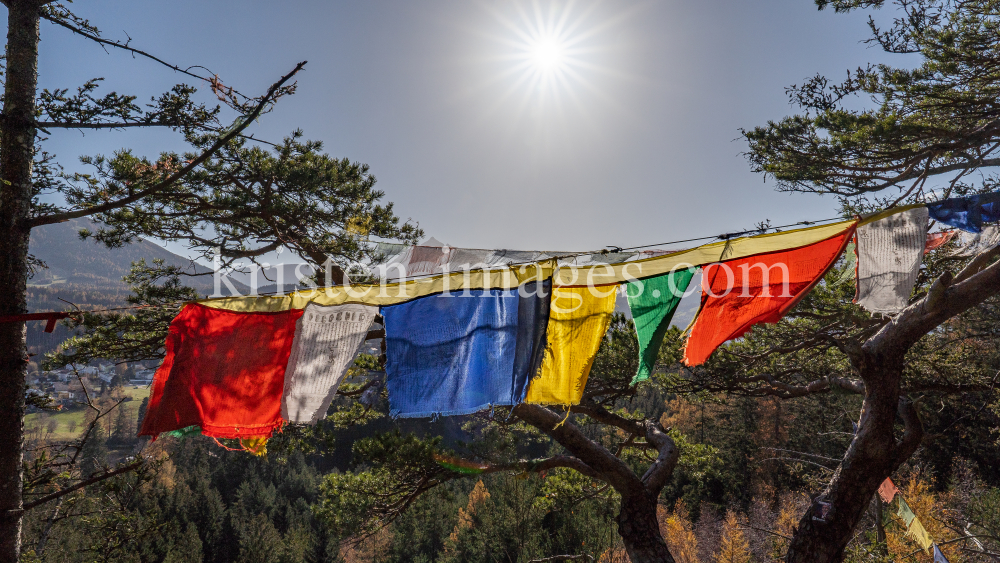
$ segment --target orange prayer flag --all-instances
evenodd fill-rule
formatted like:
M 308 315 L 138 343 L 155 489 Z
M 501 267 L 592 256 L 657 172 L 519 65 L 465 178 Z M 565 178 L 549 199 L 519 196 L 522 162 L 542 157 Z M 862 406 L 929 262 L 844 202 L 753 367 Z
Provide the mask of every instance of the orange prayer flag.
M 898 492 L 898 490 L 890 478 L 887 478 L 881 485 L 878 490 L 879 495 L 885 503 L 891 503 L 893 499 Z
M 930 233 L 927 235 L 924 253 L 925 255 L 949 242 L 957 234 L 957 230 L 952 230 L 948 231 L 942 231 L 934 233 Z
M 761 322 L 776 323 L 805 296 L 833 264 L 853 235 L 856 227 L 852 226 L 835 236 L 797 249 L 778 251 L 709 265 L 704 267 L 702 304 L 685 347 L 684 364 L 690 366 L 703 364 L 715 349 L 724 342 L 742 336 L 754 325 Z

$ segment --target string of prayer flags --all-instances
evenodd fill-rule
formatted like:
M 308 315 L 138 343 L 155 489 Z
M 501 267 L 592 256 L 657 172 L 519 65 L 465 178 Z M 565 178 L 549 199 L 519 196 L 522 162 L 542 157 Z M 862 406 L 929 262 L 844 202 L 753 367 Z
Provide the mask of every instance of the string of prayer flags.
M 378 311 L 376 307 L 361 305 L 346 305 L 322 306 L 311 303 L 305 307 L 303 315 L 298 319 L 293 345 L 285 373 L 282 401 L 282 417 L 289 422 L 314 424 L 324 417 L 348 368 L 361 345 Z
M 797 249 L 767 253 L 705 266 L 703 274 L 702 303 L 700 311 L 693 324 L 684 352 L 684 362 L 688 367 L 703 364 L 716 348 L 727 341 L 741 336 L 757 323 L 776 323 L 804 297 L 832 266 L 854 233 L 853 226 L 832 237 Z
M 537 367 L 541 357 L 540 349 L 543 339 L 536 334 L 546 328 L 545 319 L 531 311 L 543 309 L 532 301 L 549 299 L 540 292 L 522 298 L 516 290 L 473 290 L 466 293 L 443 294 L 426 297 L 382 309 L 386 332 L 386 369 L 391 415 L 402 417 L 469 414 L 496 405 L 515 405 L 523 400 L 528 379 Z M 526 315 L 519 315 L 522 301 L 526 310 Z
M 632 282 L 626 285 L 626 295 L 636 331 L 639 345 L 639 367 L 632 381 L 633 385 L 649 378 L 653 371 L 663 339 L 678 305 L 695 273 L 695 268 L 688 268 L 664 275 Z
M 857 230 L 857 251 L 858 255 L 856 303 L 874 313 L 895 314 L 906 307 L 918 274 L 927 239 L 928 221 L 928 208 L 916 207 L 861 226 Z
M 896 505 L 896 514 L 904 523 L 907 529 L 906 534 L 915 540 L 927 554 L 931 555 L 931 547 L 933 546 L 935 563 L 941 561 L 947 563 L 947 560 L 933 541 L 919 519 L 908 505 L 901 493 L 891 480 L 889 477 L 879 486 L 878 493 L 881 499 L 888 504 L 895 501 Z
M 896 494 L 899 492 L 897 488 L 892 481 L 891 478 L 887 478 L 879 487 L 878 492 L 882 500 L 886 503 L 891 503 Z
M 984 223 L 1000 221 L 1000 193 L 989 193 L 949 199 L 927 204 L 930 218 L 965 231 L 976 233 L 981 231 Z
M 688 367 L 702 364 L 723 342 L 743 336 L 754 324 L 779 322 L 825 274 L 848 244 L 852 245 L 844 267 L 857 272 L 856 302 L 873 312 L 896 313 L 907 305 L 923 254 L 946 244 L 956 231 L 927 234 L 929 217 L 962 230 L 957 256 L 973 256 L 999 244 L 1000 192 L 893 209 L 861 219 L 751 236 L 740 234 L 693 248 L 670 251 L 608 251 L 566 256 L 557 252 L 466 249 L 449 247 L 432 240 L 421 247 L 375 243 L 374 250 L 389 261 L 376 267 L 382 282 L 301 290 L 287 294 L 209 299 L 187 305 L 170 326 L 165 360 L 157 372 L 141 434 L 202 435 L 240 440 L 244 449 L 265 452 L 267 438 L 286 421 L 312 423 L 322 418 L 381 305 L 386 319 L 387 384 L 392 414 L 399 416 L 465 414 L 495 405 L 515 405 L 521 402 L 556 405 L 578 405 L 614 309 L 617 284 L 624 284 L 640 348 L 640 362 L 632 384 L 651 377 L 665 332 L 696 268 L 704 266 L 700 312 L 690 327 L 683 360 Z M 54 325 L 58 312 L 4 318 L 9 321 L 46 318 Z M 393 270 L 397 276 L 426 276 L 387 283 Z M 363 398 L 371 404 L 379 390 L 373 388 Z
M 947 231 L 941 231 L 934 233 L 929 233 L 925 244 L 924 253 L 925 255 L 932 251 L 937 249 L 946 244 L 954 238 L 958 231 L 954 230 L 949 230 Z
M 525 399 L 526 403 L 557 405 L 572 405 L 579 404 L 595 357 L 609 325 L 616 298 L 616 286 L 598 286 L 594 287 L 554 287 L 546 333 L 547 343 L 539 375 L 532 380 Z
M 166 356 L 155 375 L 147 412 L 139 434 L 155 437 L 162 433 L 197 425 L 205 436 L 239 439 L 270 436 L 282 426 L 281 403 L 285 371 L 293 340 L 296 322 L 302 314 L 301 310 L 260 313 L 236 313 L 189 303 L 171 323 L 166 341 Z
M 957 243 L 958 247 L 952 255 L 960 257 L 972 257 L 995 248 L 1000 242 L 1000 225 L 984 225 L 979 233 L 971 233 L 961 232 Z

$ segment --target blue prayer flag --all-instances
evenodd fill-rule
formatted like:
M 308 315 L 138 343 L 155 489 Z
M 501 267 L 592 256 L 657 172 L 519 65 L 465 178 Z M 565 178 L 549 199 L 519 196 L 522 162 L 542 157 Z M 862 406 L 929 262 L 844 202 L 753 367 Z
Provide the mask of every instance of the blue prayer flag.
M 949 199 L 927 205 L 930 217 L 932 219 L 963 230 L 976 233 L 980 232 L 983 224 L 1000 220 L 1000 193 L 989 193 Z
M 402 417 L 469 414 L 497 405 L 516 405 L 523 401 L 530 380 L 539 367 L 545 346 L 544 333 L 548 318 L 550 281 L 540 284 L 532 282 L 521 287 L 521 294 L 516 290 L 471 290 L 465 293 L 440 294 L 382 308 L 386 333 L 386 371 L 391 415 Z

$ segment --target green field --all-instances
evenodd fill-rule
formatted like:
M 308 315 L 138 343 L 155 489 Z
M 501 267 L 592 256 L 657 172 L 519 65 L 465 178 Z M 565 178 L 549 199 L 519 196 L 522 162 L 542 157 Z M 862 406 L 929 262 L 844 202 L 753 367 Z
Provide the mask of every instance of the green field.
M 58 440 L 65 440 L 76 438 L 83 429 L 86 408 L 75 408 L 74 409 L 47 413 L 36 413 L 27 415 L 25 419 L 25 426 L 26 432 L 30 432 L 34 428 L 41 426 L 47 438 Z M 124 389 L 125 394 L 130 397 L 131 401 L 124 403 L 137 414 L 138 408 L 144 398 L 148 396 L 149 389 L 145 387 L 136 388 L 129 386 Z M 46 432 L 49 421 L 55 421 L 56 427 L 51 436 Z M 75 422 L 75 429 L 71 431 L 73 424 Z

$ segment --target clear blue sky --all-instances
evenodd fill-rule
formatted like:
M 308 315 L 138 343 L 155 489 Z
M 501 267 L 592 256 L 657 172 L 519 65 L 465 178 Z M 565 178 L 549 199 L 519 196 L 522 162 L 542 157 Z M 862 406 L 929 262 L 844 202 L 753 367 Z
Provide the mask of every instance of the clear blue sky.
M 260 92 L 299 61 L 309 60 L 297 93 L 252 127 L 255 134 L 275 140 L 298 127 L 310 138 L 324 141 L 328 153 L 368 163 L 400 216 L 418 221 L 428 235 L 455 246 L 572 250 L 645 244 L 739 230 L 768 218 L 776 224 L 835 216 L 834 199 L 774 192 L 774 184 L 749 171 L 739 131 L 791 113 L 783 88 L 818 72 L 840 80 L 848 68 L 889 58 L 859 42 L 867 37 L 866 14 L 841 15 L 817 10 L 811 0 L 667 0 L 655 2 L 520 2 L 512 0 L 298 1 L 80 0 L 71 6 L 112 38 L 131 36 L 134 44 L 180 66 L 203 65 L 243 92 Z M 40 70 L 41 86 L 74 88 L 88 78 L 105 76 L 107 88 L 148 97 L 186 79 L 149 61 L 102 48 L 43 22 Z M 55 132 L 48 147 L 71 165 L 78 154 L 110 153 L 126 145 L 145 156 L 184 148 L 172 132 Z M 555 66 L 544 70 L 533 59 L 533 35 L 558 51 Z

